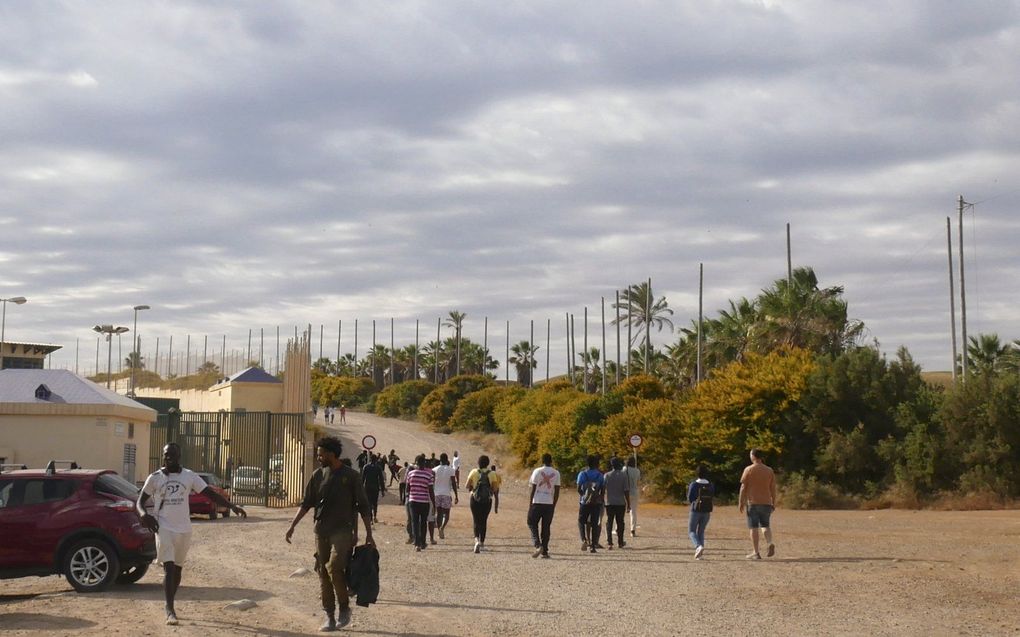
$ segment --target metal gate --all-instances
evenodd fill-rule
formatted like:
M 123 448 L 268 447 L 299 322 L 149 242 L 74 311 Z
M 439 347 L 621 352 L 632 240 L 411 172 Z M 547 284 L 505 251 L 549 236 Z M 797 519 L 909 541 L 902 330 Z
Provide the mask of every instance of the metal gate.
M 230 491 L 231 500 L 236 503 L 277 507 L 294 506 L 300 502 L 305 478 L 304 414 L 288 414 L 265 412 L 176 412 L 160 414 L 150 433 L 149 472 L 155 471 L 162 466 L 162 449 L 167 442 L 174 441 L 182 447 L 182 465 L 194 471 L 216 474 Z

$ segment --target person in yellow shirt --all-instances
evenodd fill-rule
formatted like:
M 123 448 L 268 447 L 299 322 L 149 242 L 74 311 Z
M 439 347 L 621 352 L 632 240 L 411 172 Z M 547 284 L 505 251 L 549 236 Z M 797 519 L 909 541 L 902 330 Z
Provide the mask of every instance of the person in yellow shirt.
M 470 493 L 470 508 L 473 516 L 475 541 L 473 552 L 478 554 L 483 550 L 486 537 L 487 520 L 491 510 L 498 514 L 499 500 L 499 491 L 501 484 L 501 478 L 497 473 L 489 468 L 490 460 L 487 455 L 481 455 L 478 460 L 478 466 L 469 473 L 466 484 L 467 489 Z

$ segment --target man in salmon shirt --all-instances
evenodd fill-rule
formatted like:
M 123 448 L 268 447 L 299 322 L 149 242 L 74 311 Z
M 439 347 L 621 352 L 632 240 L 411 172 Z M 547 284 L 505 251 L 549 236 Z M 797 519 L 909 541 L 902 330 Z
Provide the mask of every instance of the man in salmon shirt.
M 744 513 L 746 508 L 747 523 L 754 552 L 747 555 L 747 559 L 761 559 L 759 548 L 759 528 L 761 528 L 767 545 L 767 557 L 775 556 L 775 546 L 770 526 L 770 517 L 775 508 L 776 496 L 776 485 L 774 471 L 764 463 L 762 451 L 753 448 L 749 453 L 752 464 L 744 469 L 740 482 L 739 503 L 739 512 Z

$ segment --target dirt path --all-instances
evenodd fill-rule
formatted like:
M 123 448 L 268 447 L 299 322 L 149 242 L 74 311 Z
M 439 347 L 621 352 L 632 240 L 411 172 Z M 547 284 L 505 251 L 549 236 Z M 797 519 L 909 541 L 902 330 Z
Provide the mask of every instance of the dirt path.
M 737 635 L 1020 635 L 1020 512 L 803 512 L 779 510 L 774 517 L 778 556 L 752 564 L 743 559 L 748 543 L 741 516 L 732 508 L 718 508 L 709 524 L 706 560 L 694 562 L 686 536 L 685 508 L 642 505 L 639 532 L 627 549 L 582 555 L 576 537 L 576 499 L 565 491 L 554 522 L 551 560 L 532 560 L 525 523 L 527 486 L 517 477 L 505 484 L 501 512 L 490 519 L 489 553 L 471 553 L 470 514 L 463 499 L 455 509 L 447 539 L 419 554 L 405 544 L 404 513 L 393 493 L 384 499 L 376 532 L 383 576 L 380 604 L 356 610 L 350 633 L 372 635 L 604 635 L 623 632 L 640 635 L 718 634 Z M 161 624 L 161 573 L 155 566 L 138 584 L 91 595 L 74 594 L 60 577 L 0 581 L 0 628 L 4 635 L 308 635 L 317 629 L 318 587 L 314 576 L 288 578 L 295 569 L 311 566 L 312 527 L 309 519 L 298 528 L 293 546 L 282 541 L 292 511 L 252 507 L 249 520 L 195 521 L 193 547 L 178 600 L 182 625 L 172 629 Z M 418 424 L 350 413 L 342 435 L 352 442 L 371 432 L 385 452 L 394 447 L 403 459 L 422 451 L 459 449 L 467 460 L 475 458 L 482 449 L 461 439 L 425 432 Z M 242 612 L 221 609 L 240 597 L 256 600 L 258 607 Z

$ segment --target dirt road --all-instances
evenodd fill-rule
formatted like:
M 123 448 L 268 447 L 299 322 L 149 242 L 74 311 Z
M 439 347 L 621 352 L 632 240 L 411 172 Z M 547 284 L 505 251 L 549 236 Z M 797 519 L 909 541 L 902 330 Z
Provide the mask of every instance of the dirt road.
M 575 495 L 567 489 L 556 512 L 550 561 L 532 559 L 525 519 L 527 485 L 509 474 L 500 511 L 490 522 L 489 552 L 473 555 L 469 512 L 464 499 L 455 509 L 447 539 L 419 554 L 405 544 L 404 513 L 394 494 L 386 495 L 375 534 L 381 552 L 382 588 L 379 604 L 355 611 L 349 633 L 372 635 L 606 635 L 624 632 L 637 635 L 975 635 L 1020 634 L 1020 512 L 778 511 L 773 519 L 779 553 L 773 559 L 745 562 L 748 543 L 742 517 L 732 508 L 718 508 L 710 522 L 705 560 L 695 562 L 686 535 L 686 508 L 642 505 L 639 533 L 626 549 L 582 555 L 577 538 Z M 0 581 L 0 628 L 4 635 L 314 635 L 318 624 L 318 586 L 314 575 L 290 578 L 292 571 L 312 565 L 312 524 L 308 519 L 299 526 L 292 546 L 282 540 L 293 511 L 251 507 L 249 520 L 194 521 L 194 539 L 177 604 L 182 626 L 163 626 L 161 570 L 155 565 L 140 583 L 92 595 L 75 594 L 60 577 Z M 352 442 L 371 432 L 384 452 L 394 447 L 403 459 L 422 451 L 461 451 L 467 462 L 482 450 L 465 440 L 427 432 L 416 424 L 350 413 L 343 437 Z M 225 604 L 243 598 L 256 600 L 258 607 L 245 611 L 223 610 Z

